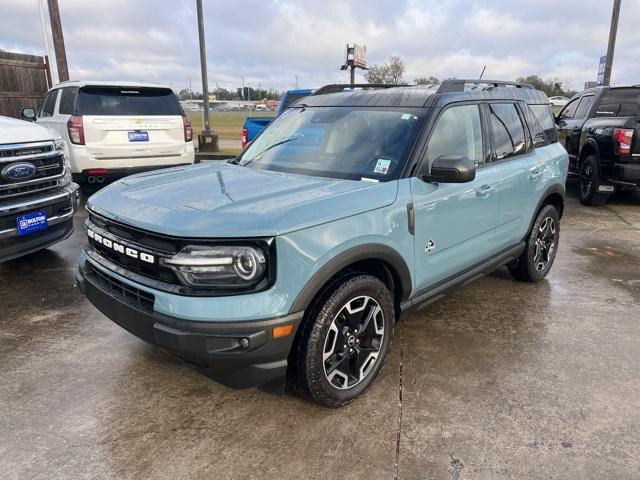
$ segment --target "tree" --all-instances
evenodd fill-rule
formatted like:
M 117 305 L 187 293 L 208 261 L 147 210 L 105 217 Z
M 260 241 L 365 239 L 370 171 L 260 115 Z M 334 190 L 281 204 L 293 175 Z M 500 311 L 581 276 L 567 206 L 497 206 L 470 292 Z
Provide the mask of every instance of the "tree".
M 532 85 L 536 89 L 544 91 L 547 96 L 563 96 L 572 97 L 577 92 L 564 88 L 564 82 L 557 78 L 545 80 L 536 75 L 530 75 L 525 77 L 521 77 L 517 79 L 517 83 L 524 83 Z
M 365 75 L 365 77 L 368 83 L 377 84 L 399 84 L 404 83 L 403 76 L 406 69 L 406 66 L 403 60 L 398 56 L 391 56 L 388 62 L 378 65 L 372 65 Z
M 191 92 L 187 89 L 183 89 L 179 91 L 178 96 L 180 100 L 186 100 L 191 99 Z
M 415 83 L 419 85 L 440 85 L 440 81 L 437 77 L 431 76 L 427 77 L 419 77 L 414 80 Z

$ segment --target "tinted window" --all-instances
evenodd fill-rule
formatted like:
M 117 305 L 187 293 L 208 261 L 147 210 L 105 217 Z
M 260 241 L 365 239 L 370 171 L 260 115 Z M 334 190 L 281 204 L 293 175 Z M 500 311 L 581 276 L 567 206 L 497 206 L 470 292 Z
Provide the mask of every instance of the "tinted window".
M 596 112 L 596 116 L 632 116 L 636 115 L 640 112 L 639 107 L 639 99 L 640 89 L 636 88 L 615 88 L 606 92 L 602 98 Z
M 529 105 L 529 107 L 541 129 L 542 129 L 549 143 L 554 143 L 556 140 L 556 131 L 555 122 L 550 105 Z M 533 131 L 531 135 L 535 135 Z
M 586 96 L 582 97 L 574 115 L 574 118 L 581 119 L 586 117 L 587 113 L 591 106 L 593 101 L 593 96 L 591 95 Z
M 498 161 L 517 154 L 525 152 L 526 148 L 525 134 L 522 122 L 514 104 L 506 103 L 504 104 L 490 104 L 489 107 L 491 128 L 493 133 L 493 142 L 495 157 Z
M 58 93 L 59 90 L 56 89 L 47 94 L 43 102 L 39 116 L 41 118 L 50 117 L 53 115 L 54 109 L 55 104 Z
M 560 113 L 559 116 L 560 119 L 569 118 L 573 118 L 574 116 L 579 103 L 580 98 L 576 98 L 578 99 L 573 100 L 566 105 Z
M 438 158 L 444 156 L 463 156 L 471 160 L 477 165 L 483 163 L 484 156 L 483 152 L 482 135 L 479 107 L 475 105 L 465 105 L 448 108 L 439 117 L 431 135 L 427 149 L 427 161 L 429 166 Z
M 59 110 L 59 114 L 68 115 L 73 115 L 74 109 L 75 96 L 78 89 L 76 88 L 63 88 L 60 95 Z
M 399 177 L 416 138 L 423 118 L 411 112 L 371 108 L 332 107 L 304 108 L 292 107 L 284 112 L 271 123 L 243 153 L 239 164 L 252 168 L 343 179 L 385 181 Z
M 305 93 L 287 93 L 284 100 L 284 105 L 283 103 L 282 109 L 283 111 L 300 99 L 305 97 L 309 95 Z
M 182 115 L 182 111 L 178 101 L 171 89 L 155 88 L 141 88 L 129 87 L 125 88 L 115 87 L 85 87 L 80 90 L 79 107 L 81 114 L 88 115 Z

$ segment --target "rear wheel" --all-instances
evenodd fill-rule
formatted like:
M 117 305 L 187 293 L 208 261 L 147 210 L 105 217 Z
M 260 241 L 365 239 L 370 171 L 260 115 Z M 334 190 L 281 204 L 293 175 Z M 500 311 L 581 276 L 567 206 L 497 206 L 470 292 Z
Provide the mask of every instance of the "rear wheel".
M 508 268 L 513 277 L 520 281 L 535 282 L 543 279 L 549 271 L 554 261 L 560 237 L 560 231 L 559 216 L 556 208 L 552 205 L 546 205 L 539 213 L 534 223 L 526 243 L 526 247 L 524 251 L 515 263 L 510 264 Z
M 590 206 L 601 206 L 606 202 L 610 195 L 606 193 L 599 193 L 600 181 L 599 174 L 598 161 L 596 155 L 589 155 L 583 162 L 580 167 L 579 186 L 579 198 L 582 204 Z
M 394 330 L 394 309 L 392 297 L 386 286 L 378 279 L 369 275 L 356 273 L 333 285 L 312 309 L 306 321 L 297 347 L 295 363 L 295 377 L 298 384 L 296 390 L 308 393 L 315 402 L 328 407 L 338 407 L 350 402 L 370 387 L 383 365 L 391 344 Z

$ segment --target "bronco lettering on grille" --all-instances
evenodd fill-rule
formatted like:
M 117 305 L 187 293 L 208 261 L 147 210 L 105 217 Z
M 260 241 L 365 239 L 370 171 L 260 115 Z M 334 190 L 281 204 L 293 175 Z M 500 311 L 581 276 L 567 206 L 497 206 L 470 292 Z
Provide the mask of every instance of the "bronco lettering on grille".
M 113 239 L 107 238 L 88 228 L 87 233 L 89 238 L 107 248 L 135 259 L 139 259 L 144 262 L 154 264 L 155 262 L 155 256 L 145 252 L 142 252 L 119 243 Z

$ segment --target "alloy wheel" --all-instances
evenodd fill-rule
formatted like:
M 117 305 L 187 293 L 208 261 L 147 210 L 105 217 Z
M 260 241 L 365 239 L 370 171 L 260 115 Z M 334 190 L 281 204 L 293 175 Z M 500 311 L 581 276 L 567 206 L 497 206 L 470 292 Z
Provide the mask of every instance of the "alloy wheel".
M 590 163 L 583 168 L 581 177 L 580 186 L 582 197 L 585 198 L 589 195 L 592 189 L 592 185 L 593 181 L 592 177 L 593 173 L 593 168 Z
M 545 270 L 552 260 L 555 248 L 556 238 L 556 228 L 555 221 L 550 217 L 545 217 L 538 230 L 535 241 L 534 259 L 534 263 L 536 270 L 541 271 Z
M 384 316 L 381 308 L 377 301 L 368 296 L 359 296 L 348 301 L 340 310 L 333 320 L 329 328 L 325 339 L 323 351 L 323 365 L 326 378 L 333 387 L 340 389 L 352 388 L 362 382 L 372 370 L 379 356 L 384 337 Z

